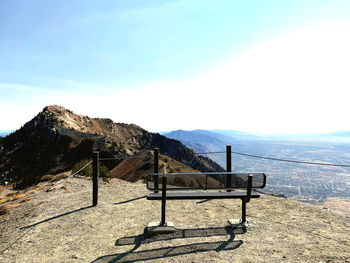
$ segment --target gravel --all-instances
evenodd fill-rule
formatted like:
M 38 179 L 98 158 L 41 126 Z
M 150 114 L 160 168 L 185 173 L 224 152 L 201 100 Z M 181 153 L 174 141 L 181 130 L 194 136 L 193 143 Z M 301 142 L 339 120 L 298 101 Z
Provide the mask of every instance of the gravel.
M 142 262 L 146 261 L 159 262 L 311 262 L 350 262 L 350 222 L 349 215 L 330 209 L 326 209 L 286 199 L 264 195 L 259 199 L 252 200 L 247 206 L 248 222 L 246 226 L 231 227 L 226 221 L 231 218 L 240 219 L 240 200 L 214 200 L 206 202 L 189 201 L 167 201 L 167 220 L 172 221 L 177 228 L 176 233 L 145 238 L 144 229 L 150 221 L 160 221 L 160 202 L 146 200 L 145 196 L 148 192 L 144 184 L 140 182 L 134 183 L 114 179 L 109 183 L 101 182 L 99 186 L 99 205 L 92 208 L 91 181 L 85 178 L 76 178 L 70 177 L 59 182 L 43 186 L 39 192 L 32 197 L 33 201 L 24 203 L 8 214 L 0 216 L 0 262 Z

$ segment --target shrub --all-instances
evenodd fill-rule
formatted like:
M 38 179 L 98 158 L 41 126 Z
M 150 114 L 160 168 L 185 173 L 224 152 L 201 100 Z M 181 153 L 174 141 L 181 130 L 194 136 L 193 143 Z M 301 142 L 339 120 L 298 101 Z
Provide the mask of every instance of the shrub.
M 85 160 L 80 161 L 73 166 L 72 171 L 73 175 L 75 173 L 87 164 L 90 161 L 85 159 Z M 92 164 L 90 164 L 87 166 L 78 173 L 79 174 L 82 176 L 91 177 L 92 175 Z
M 28 195 L 36 194 L 38 191 L 34 189 L 27 192 Z
M 26 196 L 26 194 L 22 193 L 18 194 L 17 194 L 12 197 L 12 200 L 17 200 L 22 198 Z
M 50 180 L 54 179 L 55 176 L 53 175 L 45 175 L 41 177 L 40 180 L 40 181 L 44 182 L 45 181 L 52 181 Z
M 99 167 L 100 177 L 105 181 L 111 178 L 112 178 L 112 174 L 111 174 L 109 169 L 104 165 L 100 163 Z M 79 172 L 80 175 L 88 177 L 92 177 L 93 171 L 93 169 L 92 164 L 90 164 L 87 166 Z M 74 165 L 72 169 L 72 173 L 74 173 L 80 169 L 84 166 L 90 161 L 88 160 L 82 160 Z
M 63 173 L 56 175 L 53 179 L 52 181 L 55 181 L 53 182 L 68 178 L 69 177 L 67 173 Z
M 10 212 L 11 211 L 7 208 L 9 207 L 3 206 L 1 207 L 0 208 L 0 216 L 3 215 L 4 215 Z
M 8 198 L 1 198 L 0 201 L 0 205 L 6 202 L 10 201 L 10 199 Z

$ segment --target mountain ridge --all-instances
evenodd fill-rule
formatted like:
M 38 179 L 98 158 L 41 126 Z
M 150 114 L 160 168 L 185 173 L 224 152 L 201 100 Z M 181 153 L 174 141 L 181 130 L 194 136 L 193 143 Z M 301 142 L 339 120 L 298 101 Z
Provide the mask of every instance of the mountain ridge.
M 110 169 L 119 164 L 120 161 L 142 150 L 159 148 L 160 152 L 197 170 L 204 171 L 223 171 L 223 168 L 208 158 L 196 155 L 193 150 L 185 146 L 179 140 L 169 139 L 157 133 L 151 133 L 134 124 L 116 123 L 107 118 L 91 118 L 87 116 L 79 115 L 59 105 L 52 105 L 46 107 L 31 120 L 25 124 L 18 130 L 1 139 L 0 144 L 0 183 L 5 181 L 20 182 L 27 185 L 38 181 L 40 177 L 46 173 L 53 173 L 68 170 L 76 163 L 83 159 L 90 159 L 92 150 L 99 150 L 101 157 L 115 157 L 120 159 L 108 164 Z

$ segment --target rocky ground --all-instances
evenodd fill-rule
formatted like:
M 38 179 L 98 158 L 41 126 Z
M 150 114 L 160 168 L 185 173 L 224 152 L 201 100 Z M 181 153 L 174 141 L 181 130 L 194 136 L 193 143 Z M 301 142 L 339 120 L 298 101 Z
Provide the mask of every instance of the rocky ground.
M 350 215 L 326 208 L 309 205 L 286 199 L 265 195 L 253 200 L 247 206 L 249 224 L 245 227 L 230 227 L 226 219 L 240 218 L 240 200 L 188 201 L 167 201 L 167 220 L 173 222 L 178 230 L 173 234 L 146 238 L 143 234 L 145 226 L 152 221 L 160 221 L 160 201 L 146 201 L 145 196 L 148 192 L 142 182 L 130 183 L 114 178 L 110 183 L 101 182 L 99 189 L 99 205 L 91 208 L 91 181 L 87 179 L 70 177 L 61 181 L 41 185 L 28 200 L 0 217 L 0 262 L 137 262 L 141 261 L 164 262 L 350 262 Z

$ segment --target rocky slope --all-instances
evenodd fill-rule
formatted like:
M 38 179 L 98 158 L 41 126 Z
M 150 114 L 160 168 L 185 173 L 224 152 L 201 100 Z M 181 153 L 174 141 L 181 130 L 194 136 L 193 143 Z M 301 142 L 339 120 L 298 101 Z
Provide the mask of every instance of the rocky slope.
M 34 118 L 17 131 L 4 138 L 0 142 L 0 184 L 5 181 L 14 182 L 21 182 L 25 185 L 34 183 L 44 174 L 62 171 L 69 169 L 79 160 L 91 158 L 91 151 L 96 150 L 101 151 L 101 157 L 119 157 L 120 161 L 108 162 L 109 168 L 113 168 L 122 160 L 142 150 L 150 150 L 158 146 L 161 153 L 200 171 L 224 171 L 220 166 L 208 158 L 196 155 L 193 150 L 185 146 L 179 141 L 167 138 L 157 133 L 151 133 L 134 124 L 114 123 L 111 119 L 95 118 L 90 118 L 86 116 L 78 115 L 60 106 L 55 105 L 46 107 Z
M 150 262 L 309 262 L 350 262 L 349 240 L 350 226 L 350 216 L 336 211 L 281 198 L 265 195 L 251 201 L 247 206 L 248 223 L 246 227 L 229 227 L 227 219 L 234 218 L 239 219 L 241 214 L 240 200 L 213 200 L 204 202 L 193 200 L 167 202 L 167 220 L 173 222 L 177 228 L 176 234 L 156 236 L 148 239 L 143 234 L 144 228 L 150 221 L 160 221 L 160 202 L 146 200 L 145 196 L 148 192 L 144 184 L 140 182 L 132 183 L 114 178 L 110 183 L 101 183 L 99 187 L 99 205 L 91 208 L 91 181 L 85 178 L 75 178 L 69 177 L 64 180 L 46 185 L 42 183 L 36 188 L 38 192 L 11 212 L 0 217 L 0 262 Z

